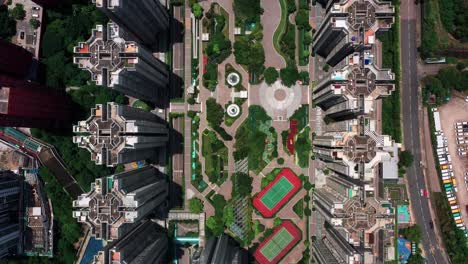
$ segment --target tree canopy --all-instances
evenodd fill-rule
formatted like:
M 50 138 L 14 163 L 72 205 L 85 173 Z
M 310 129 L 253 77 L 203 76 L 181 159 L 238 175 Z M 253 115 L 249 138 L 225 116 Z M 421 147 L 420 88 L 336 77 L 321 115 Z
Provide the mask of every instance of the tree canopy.
M 32 18 L 34 19 L 30 19 L 29 24 L 30 22 L 31 27 L 35 29 L 39 28 L 41 24 L 39 20 Z
M 438 1 L 440 17 L 442 23 L 446 30 L 450 33 L 456 38 L 464 42 L 468 42 L 468 28 L 465 26 L 468 22 L 468 7 L 465 1 L 461 0 L 440 0 Z
M 207 120 L 209 124 L 213 127 L 215 127 L 220 126 L 223 121 L 224 117 L 224 110 L 222 106 L 216 102 L 216 98 L 210 97 L 206 102 Z
M 49 18 L 43 37 L 43 41 L 41 47 L 41 53 L 42 55 L 41 62 L 45 64 L 46 84 L 51 87 L 61 89 L 67 86 L 78 86 L 85 85 L 90 78 L 89 73 L 78 68 L 72 61 L 73 53 L 73 47 L 77 45 L 79 41 L 83 41 L 85 36 L 89 36 L 93 27 L 97 24 L 106 24 L 108 20 L 93 4 L 87 5 L 72 5 L 71 15 L 66 12 L 60 13 L 48 10 L 47 15 Z
M 0 39 L 4 39 L 8 40 L 13 36 L 16 34 L 16 22 L 9 14 L 9 13 L 8 9 L 6 5 L 0 5 Z
M 39 172 L 40 177 L 46 182 L 44 189 L 53 206 L 54 220 L 54 225 L 57 229 L 57 232 L 54 232 L 55 242 L 58 250 L 55 250 L 54 260 L 58 263 L 72 263 L 76 260 L 75 257 L 76 251 L 75 253 L 74 243 L 76 243 L 82 234 L 81 228 L 77 221 L 72 216 L 72 199 L 64 191 L 62 187 L 53 174 L 46 168 L 42 167 Z
M 203 212 L 204 206 L 204 205 L 203 201 L 195 197 L 189 200 L 189 207 L 191 212 L 197 214 Z
M 206 221 L 206 225 L 211 231 L 215 236 L 221 235 L 224 231 L 224 224 L 223 219 L 219 217 L 211 216 Z
M 269 85 L 273 84 L 277 79 L 278 79 L 279 75 L 278 71 L 273 67 L 268 67 L 264 72 L 264 76 L 265 82 Z
M 406 168 L 411 166 L 413 162 L 414 158 L 411 152 L 407 150 L 403 151 L 402 150 L 399 154 L 399 162 L 401 166 L 406 167 Z
M 289 87 L 295 84 L 298 79 L 299 81 L 300 77 L 297 67 L 294 63 L 288 63 L 288 65 L 284 68 L 280 70 L 280 76 L 283 84 Z
M 310 31 L 311 29 L 311 27 L 309 21 L 309 14 L 308 10 L 303 9 L 299 9 L 296 15 L 295 19 L 296 25 L 300 31 L 301 30 L 303 29 L 306 31 Z
M 14 8 L 11 11 L 11 15 L 14 19 L 18 20 L 22 20 L 24 19 L 26 15 L 26 11 L 24 10 L 24 6 L 21 4 L 16 4 Z
M 421 241 L 422 234 L 421 233 L 421 229 L 419 225 L 415 225 L 410 227 L 401 229 L 399 230 L 399 234 L 403 236 L 410 241 L 417 243 L 420 243 Z
M 202 6 L 198 3 L 196 3 L 192 5 L 192 13 L 194 14 L 195 18 L 200 19 L 203 15 L 203 10 Z
M 456 67 L 447 67 L 440 70 L 437 75 L 433 76 L 429 76 L 424 79 L 425 88 L 423 90 L 423 97 L 425 102 L 428 102 L 430 95 L 434 95 L 436 98 L 436 105 L 440 105 L 446 102 L 446 98 L 450 98 L 452 89 L 455 89 L 459 91 L 464 91 L 468 90 L 468 86 L 466 84 L 468 81 L 468 72 L 461 70 Z
M 224 209 L 224 208 L 226 205 L 226 201 L 223 195 L 219 194 L 216 194 L 211 198 L 213 206 L 215 209 L 215 215 L 219 217 L 223 215 Z
M 233 193 L 242 196 L 247 196 L 251 194 L 252 190 L 252 186 L 253 178 L 248 175 L 248 174 L 240 172 L 237 172 L 233 174 Z
M 246 38 L 241 38 L 234 43 L 234 52 L 236 63 L 241 64 L 247 66 L 250 72 L 259 72 L 263 71 L 264 64 L 265 60 L 265 55 L 263 47 L 260 41 Z
M 233 5 L 234 11 L 236 18 L 242 21 L 246 21 L 246 20 L 251 22 L 255 21 L 259 22 L 260 16 L 262 13 L 263 15 L 263 10 L 260 5 L 260 0 L 234 0 Z

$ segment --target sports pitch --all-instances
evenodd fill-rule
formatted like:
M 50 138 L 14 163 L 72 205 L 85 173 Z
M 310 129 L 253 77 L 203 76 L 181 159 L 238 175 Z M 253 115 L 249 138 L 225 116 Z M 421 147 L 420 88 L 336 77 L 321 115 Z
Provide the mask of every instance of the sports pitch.
M 301 187 L 302 184 L 300 179 L 295 175 L 293 171 L 287 168 L 283 168 L 276 176 L 275 179 L 271 182 L 254 197 L 253 202 L 254 207 L 265 217 L 273 217 L 280 208 L 288 202 L 297 192 Z
M 283 227 L 271 240 L 266 243 L 260 251 L 269 261 L 272 261 L 278 254 L 282 252 L 285 247 L 292 241 L 294 237 L 293 236 L 290 232 Z
M 302 234 L 300 230 L 289 220 L 284 220 L 280 225 L 276 227 L 271 235 L 267 237 L 264 241 L 260 243 L 253 255 L 256 260 L 259 264 L 271 264 L 286 263 L 281 261 L 294 247 L 302 238 Z
M 294 186 L 293 185 L 290 181 L 283 176 L 282 176 L 271 189 L 268 190 L 261 199 L 260 199 L 262 203 L 264 203 L 267 208 L 271 210 L 273 208 L 286 196 L 286 194 L 292 190 Z

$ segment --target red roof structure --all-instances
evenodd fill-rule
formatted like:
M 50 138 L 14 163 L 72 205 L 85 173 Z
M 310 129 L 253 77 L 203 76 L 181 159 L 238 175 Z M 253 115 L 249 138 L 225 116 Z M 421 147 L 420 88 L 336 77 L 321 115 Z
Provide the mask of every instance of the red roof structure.
M 254 207 L 265 217 L 273 217 L 276 213 L 283 205 L 287 203 L 288 200 L 294 196 L 296 192 L 300 189 L 302 184 L 300 180 L 291 169 L 285 168 L 280 171 L 272 182 L 271 182 L 260 192 L 254 197 L 253 202 Z M 284 195 L 273 207 L 269 208 L 261 199 L 267 194 L 270 196 L 276 193 L 269 193 L 270 190 L 275 191 L 276 188 L 272 189 L 279 181 L 283 179 L 283 178 L 287 180 L 292 186 Z
M 290 126 L 289 133 L 287 139 L 287 148 L 290 154 L 294 155 L 295 148 L 294 139 L 298 131 L 297 127 L 298 121 L 294 119 L 290 121 Z
M 257 248 L 253 255 L 256 260 L 259 264 L 274 264 L 278 263 L 302 238 L 302 234 L 300 230 L 290 221 L 286 220 L 274 229 L 274 232 L 261 243 Z M 269 260 L 262 252 L 263 248 L 282 230 L 288 230 L 289 234 L 293 236 L 292 240 L 286 245 L 282 247 L 280 252 L 278 252 L 274 258 Z

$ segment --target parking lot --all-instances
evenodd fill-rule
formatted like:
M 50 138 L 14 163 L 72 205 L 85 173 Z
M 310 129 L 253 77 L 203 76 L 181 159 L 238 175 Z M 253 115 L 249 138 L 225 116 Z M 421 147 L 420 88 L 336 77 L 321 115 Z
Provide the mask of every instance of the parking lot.
M 464 175 L 468 170 L 468 160 L 467 156 L 460 156 L 458 151 L 459 147 L 457 139 L 457 130 L 456 123 L 468 121 L 468 102 L 461 98 L 457 97 L 453 97 L 447 104 L 439 108 L 441 124 L 442 129 L 447 139 L 448 148 L 452 161 L 453 170 L 457 185 L 457 198 L 460 209 L 465 225 L 468 223 L 468 212 L 464 209 L 468 204 L 468 193 L 467 186 L 465 183 Z
M 29 51 L 33 54 L 35 58 L 38 58 L 39 54 L 40 37 L 41 29 L 40 25 L 36 30 L 31 26 L 30 21 L 32 19 L 39 20 L 37 21 L 42 22 L 43 10 L 39 5 L 30 0 L 13 0 L 9 8 L 10 9 L 14 8 L 18 4 L 23 5 L 27 16 L 22 20 L 17 20 L 17 25 L 16 27 L 17 31 L 16 36 L 13 37 L 13 42 Z

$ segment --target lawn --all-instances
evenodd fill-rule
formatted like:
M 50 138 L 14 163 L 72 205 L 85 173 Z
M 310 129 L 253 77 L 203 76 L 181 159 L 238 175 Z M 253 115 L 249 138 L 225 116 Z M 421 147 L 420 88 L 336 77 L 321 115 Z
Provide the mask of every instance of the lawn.
M 234 159 L 238 161 L 248 157 L 248 164 L 249 170 L 252 170 L 258 173 L 273 159 L 278 156 L 277 149 L 277 135 L 275 130 L 271 126 L 271 118 L 266 113 L 264 109 L 260 106 L 252 105 L 249 109 L 249 116 L 239 128 L 236 133 L 236 139 L 234 155 Z
M 303 199 L 301 199 L 293 206 L 293 210 L 299 218 L 302 218 L 303 217 L 304 205 Z
M 151 106 L 150 106 L 146 103 L 140 100 L 136 100 L 133 104 L 132 107 L 139 108 L 143 110 L 148 111 L 148 112 L 152 110 Z
M 298 134 L 295 144 L 295 149 L 297 162 L 300 167 L 302 168 L 306 168 L 309 166 L 309 162 L 311 149 L 310 128 L 306 127 L 302 132 Z
M 285 54 L 283 54 L 280 43 L 280 41 L 285 33 L 286 29 L 287 16 L 288 16 L 286 0 L 279 0 L 280 5 L 281 9 L 281 19 L 279 24 L 274 34 L 273 39 L 273 43 L 275 48 L 278 53 L 282 55 L 285 59 L 286 60 L 287 59 Z
M 305 30 L 299 30 L 298 33 L 298 54 L 299 62 L 298 62 L 300 66 L 304 66 L 308 64 L 308 53 L 307 56 L 303 56 L 306 54 L 303 52 L 309 48 L 304 45 L 304 38 Z
M 206 129 L 202 135 L 202 154 L 205 159 L 205 172 L 211 182 L 220 185 L 226 180 L 227 176 L 227 172 L 224 171 L 224 167 L 228 165 L 228 150 L 222 141 L 218 139 L 215 132 Z
M 400 63 L 399 23 L 397 18 L 396 21 L 391 30 L 380 35 L 379 38 L 382 43 L 382 53 L 383 67 L 392 69 L 392 71 L 395 75 L 395 91 L 389 96 L 382 100 L 382 126 L 383 134 L 390 135 L 397 142 L 401 142 L 402 138 L 400 110 L 401 112 L 400 101 L 400 80 L 401 76 Z

